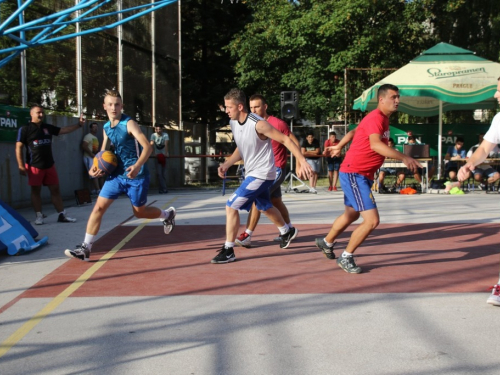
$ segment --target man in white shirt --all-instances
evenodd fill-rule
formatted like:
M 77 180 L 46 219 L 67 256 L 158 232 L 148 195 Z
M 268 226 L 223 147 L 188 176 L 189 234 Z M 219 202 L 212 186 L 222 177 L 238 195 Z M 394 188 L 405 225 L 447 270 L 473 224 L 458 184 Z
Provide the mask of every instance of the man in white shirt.
M 469 158 L 465 165 L 460 168 L 457 176 L 459 181 L 464 181 L 475 168 L 484 161 L 500 142 L 500 113 L 496 114 L 488 131 L 484 136 L 484 139 L 475 151 Z M 497 306 L 500 306 L 500 278 L 496 285 L 491 288 L 492 292 L 490 296 L 487 300 L 487 303 Z M 494 97 L 500 103 L 500 78 L 498 78 L 497 91 L 495 92 Z

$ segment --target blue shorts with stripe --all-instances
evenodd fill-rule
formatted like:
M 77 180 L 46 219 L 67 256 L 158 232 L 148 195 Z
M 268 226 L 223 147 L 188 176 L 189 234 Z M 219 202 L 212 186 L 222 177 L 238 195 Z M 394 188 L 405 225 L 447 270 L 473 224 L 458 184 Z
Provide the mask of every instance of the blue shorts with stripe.
M 355 173 L 349 173 L 339 172 L 339 178 L 344 195 L 344 202 L 345 206 L 352 207 L 355 211 L 360 212 L 372 209 L 376 209 L 377 207 L 371 188 L 373 184 L 373 181 L 362 175 Z
M 150 182 L 149 175 L 148 175 L 143 178 L 135 179 L 129 179 L 118 176 L 112 177 L 105 181 L 104 185 L 99 194 L 101 197 L 115 200 L 122 194 L 126 194 L 134 207 L 143 207 L 147 202 L 147 196 Z
M 249 176 L 244 179 L 241 185 L 228 200 L 226 204 L 227 206 L 236 210 L 244 210 L 249 211 L 255 201 L 257 209 L 265 212 L 272 207 L 269 189 L 275 180 L 267 180 L 259 179 Z

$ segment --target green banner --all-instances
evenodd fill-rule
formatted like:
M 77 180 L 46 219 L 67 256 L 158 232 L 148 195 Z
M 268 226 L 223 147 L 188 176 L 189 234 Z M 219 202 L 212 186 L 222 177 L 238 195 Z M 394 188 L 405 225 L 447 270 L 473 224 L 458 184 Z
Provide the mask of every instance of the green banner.
M 30 113 L 29 108 L 22 108 L 3 105 L 0 105 L 0 142 L 16 142 L 17 134 L 19 128 L 27 124 L 30 119 Z
M 429 144 L 431 156 L 438 156 L 438 124 L 397 124 L 395 125 L 390 125 L 390 136 L 395 141 L 396 147 L 400 152 L 403 152 L 403 146 L 407 141 L 408 136 L 412 135 L 416 137 L 418 143 Z M 443 124 L 442 135 L 442 155 L 444 156 L 449 146 L 454 146 L 457 137 L 464 137 L 464 148 L 467 152 L 473 146 L 478 143 L 479 134 L 486 133 L 491 124 Z M 350 124 L 349 130 L 354 129 L 358 124 Z

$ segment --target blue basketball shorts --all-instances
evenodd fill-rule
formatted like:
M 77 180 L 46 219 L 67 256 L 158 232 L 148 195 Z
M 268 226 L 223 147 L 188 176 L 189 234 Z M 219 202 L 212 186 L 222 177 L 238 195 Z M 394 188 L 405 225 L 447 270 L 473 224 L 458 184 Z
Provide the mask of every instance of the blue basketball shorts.
M 236 210 L 244 210 L 249 211 L 255 201 L 257 209 L 265 212 L 272 207 L 269 189 L 275 180 L 268 180 L 258 179 L 254 177 L 247 176 L 241 185 L 233 194 L 226 203 L 227 206 Z
M 352 207 L 355 211 L 360 212 L 372 209 L 376 209 L 377 207 L 371 188 L 373 184 L 373 181 L 362 175 L 354 173 L 349 173 L 339 172 L 339 178 L 344 195 L 344 202 L 345 206 Z
M 99 194 L 101 197 L 115 200 L 122 194 L 126 194 L 134 207 L 143 207 L 147 202 L 147 195 L 148 193 L 150 180 L 148 175 L 143 178 L 137 179 L 129 179 L 118 176 L 116 177 L 111 177 L 105 181 L 104 185 Z

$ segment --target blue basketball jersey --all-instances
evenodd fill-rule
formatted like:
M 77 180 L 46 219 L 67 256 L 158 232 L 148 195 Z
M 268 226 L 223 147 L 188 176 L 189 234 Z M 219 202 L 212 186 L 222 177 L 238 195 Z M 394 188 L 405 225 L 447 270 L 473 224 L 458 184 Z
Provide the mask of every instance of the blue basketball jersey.
M 127 179 L 127 174 L 126 169 L 130 166 L 135 164 L 140 156 L 142 151 L 142 147 L 136 139 L 127 132 L 127 122 L 131 119 L 127 114 L 122 114 L 120 120 L 116 126 L 111 127 L 111 123 L 109 120 L 103 127 L 106 134 L 115 147 L 115 153 L 118 158 L 118 165 L 112 176 L 119 176 Z M 146 164 L 144 164 L 136 178 L 137 179 L 143 178 L 149 174 L 149 172 Z

